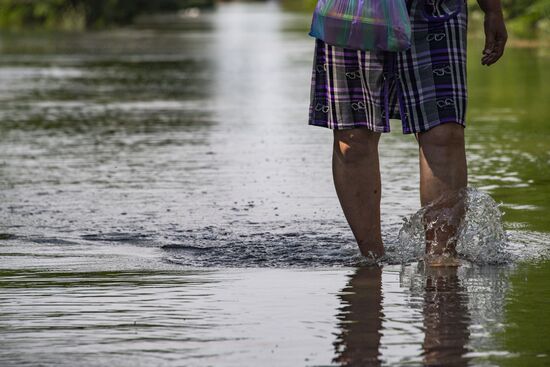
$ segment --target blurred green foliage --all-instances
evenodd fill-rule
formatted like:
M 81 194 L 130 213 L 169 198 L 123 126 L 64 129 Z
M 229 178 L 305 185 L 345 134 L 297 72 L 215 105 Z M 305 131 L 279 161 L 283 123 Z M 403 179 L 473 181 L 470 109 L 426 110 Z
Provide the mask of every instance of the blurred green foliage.
M 532 34 L 532 31 L 537 30 L 550 34 L 550 0 L 503 0 L 503 4 L 507 17 L 510 21 L 509 24 L 511 29 L 517 33 L 524 35 Z
M 504 11 L 511 31 L 522 36 L 532 36 L 538 33 L 545 33 L 550 34 L 550 0 L 502 0 Z M 318 0 L 280 0 L 285 8 L 291 10 L 312 11 Z M 477 0 L 468 0 L 471 12 L 481 12 L 477 4 Z
M 148 13 L 174 11 L 181 8 L 199 6 L 212 6 L 216 0 L 50 0 L 0 0 L 0 28 L 21 28 L 31 26 L 50 28 L 75 29 L 94 28 L 131 23 L 138 15 Z M 512 31 L 523 36 L 533 35 L 537 31 L 550 34 L 550 0 L 502 0 L 509 26 Z M 289 10 L 311 11 L 318 0 L 280 0 L 284 7 Z M 479 10 L 476 0 L 468 0 L 472 11 Z
M 185 7 L 213 5 L 214 0 L 88 0 L 0 0 L 0 28 L 19 29 L 25 27 L 36 27 L 70 29 L 100 28 L 111 25 L 118 25 L 131 23 L 138 15 L 147 13 L 175 11 Z

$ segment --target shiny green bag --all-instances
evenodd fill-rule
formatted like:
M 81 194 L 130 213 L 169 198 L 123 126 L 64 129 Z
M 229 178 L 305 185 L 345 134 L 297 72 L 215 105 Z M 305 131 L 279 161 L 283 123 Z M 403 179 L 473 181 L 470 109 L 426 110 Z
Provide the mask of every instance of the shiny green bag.
M 404 51 L 411 46 L 411 26 L 406 1 L 402 0 L 318 0 L 313 16 L 311 27 L 309 35 L 322 40 L 329 44 L 345 48 L 363 50 Z

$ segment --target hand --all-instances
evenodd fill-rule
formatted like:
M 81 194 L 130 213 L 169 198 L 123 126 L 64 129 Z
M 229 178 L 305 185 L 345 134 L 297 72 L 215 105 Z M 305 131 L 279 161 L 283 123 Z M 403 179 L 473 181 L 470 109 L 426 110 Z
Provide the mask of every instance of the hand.
M 484 65 L 490 66 L 499 60 L 503 55 L 508 36 L 502 12 L 500 11 L 494 12 L 486 12 L 484 25 L 486 40 L 481 63 Z

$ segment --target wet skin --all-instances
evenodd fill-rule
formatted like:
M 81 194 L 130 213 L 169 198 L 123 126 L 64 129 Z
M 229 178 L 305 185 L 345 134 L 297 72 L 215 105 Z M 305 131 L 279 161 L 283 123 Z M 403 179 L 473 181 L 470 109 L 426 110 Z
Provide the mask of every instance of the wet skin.
M 380 211 L 381 189 L 380 169 L 378 155 L 378 144 L 381 134 L 362 128 L 334 131 L 333 168 L 333 175 L 336 191 L 345 215 L 363 255 L 376 258 L 383 256 L 384 252 L 380 228 Z M 436 202 L 440 197 L 455 198 L 458 192 L 467 186 L 467 170 L 464 141 L 464 129 L 460 124 L 446 123 L 435 127 L 418 135 L 420 166 L 420 189 L 421 203 L 423 207 Z M 432 228 L 427 228 L 426 239 L 426 253 L 434 255 L 455 255 L 455 241 L 448 241 L 454 237 L 464 210 L 456 210 L 450 221 L 438 222 L 439 213 L 449 207 L 457 207 L 457 200 L 444 200 L 433 206 L 427 214 L 427 222 L 435 222 Z
M 460 193 L 467 185 L 467 167 L 463 126 L 453 123 L 446 123 L 415 135 L 419 145 L 420 171 L 420 199 L 422 207 L 430 206 L 426 212 L 426 261 L 435 266 L 458 266 L 455 239 L 465 210 Z M 380 230 L 380 211 L 381 189 L 380 170 L 378 158 L 378 144 L 381 134 L 360 128 L 334 132 L 334 138 L 332 168 L 335 187 L 342 208 L 362 254 L 369 258 L 381 258 L 385 253 Z M 497 62 L 503 55 L 508 36 L 499 0 L 479 0 L 480 7 L 485 13 L 484 27 L 486 40 L 482 55 L 481 64 L 489 66 Z

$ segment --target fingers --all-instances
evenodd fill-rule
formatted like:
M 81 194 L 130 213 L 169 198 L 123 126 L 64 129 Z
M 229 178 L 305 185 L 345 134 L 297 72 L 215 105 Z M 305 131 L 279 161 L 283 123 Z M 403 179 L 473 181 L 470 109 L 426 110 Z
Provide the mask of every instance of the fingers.
M 502 56 L 504 52 L 506 43 L 507 37 L 506 35 L 500 35 L 493 40 L 488 37 L 485 48 L 484 47 L 481 63 L 485 65 L 489 66 L 497 62 Z
M 486 38 L 485 45 L 484 49 L 482 53 L 482 59 L 481 61 L 482 65 L 490 65 L 490 63 L 494 58 L 495 49 L 496 43 L 496 34 L 494 31 L 490 30 L 486 30 Z
M 485 46 L 482 55 L 481 63 L 484 65 L 490 66 L 499 60 L 502 56 L 504 52 L 507 39 L 507 32 L 503 17 L 501 12 L 493 13 L 486 13 L 486 16 L 484 24 L 486 39 Z

